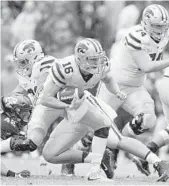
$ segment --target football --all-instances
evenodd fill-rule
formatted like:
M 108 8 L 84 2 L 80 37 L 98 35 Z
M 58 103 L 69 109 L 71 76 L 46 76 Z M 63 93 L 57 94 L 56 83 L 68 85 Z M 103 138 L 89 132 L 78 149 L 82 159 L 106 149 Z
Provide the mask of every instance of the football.
M 58 92 L 57 97 L 59 100 L 67 104 L 71 104 L 72 101 L 74 97 L 75 89 L 74 87 L 67 87 Z

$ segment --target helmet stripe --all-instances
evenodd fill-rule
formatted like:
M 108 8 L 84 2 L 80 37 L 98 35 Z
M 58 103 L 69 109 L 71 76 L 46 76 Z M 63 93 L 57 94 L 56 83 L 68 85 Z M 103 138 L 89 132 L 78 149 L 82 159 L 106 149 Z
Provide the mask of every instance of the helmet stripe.
M 165 15 L 164 14 L 164 13 L 159 5 L 156 5 L 160 11 L 162 16 L 162 22 L 163 20 Z
M 162 11 L 164 16 L 164 20 L 168 19 L 167 18 L 167 15 L 165 11 L 165 8 L 163 6 L 159 5 L 159 7 L 160 7 Z
M 168 20 L 169 16 L 167 11 L 164 7 L 163 9 L 164 11 L 166 16 L 166 20 Z
M 100 47 L 96 39 L 90 39 L 93 41 L 93 44 L 94 42 L 97 47 L 99 53 L 101 50 L 100 51 Z
M 96 42 L 98 46 L 100 51 L 103 51 L 101 44 L 96 40 L 94 41 Z
M 96 52 L 98 52 L 97 46 L 95 42 L 92 41 L 92 39 L 88 38 L 86 40 L 90 41 L 90 42 L 93 46 L 94 47 Z

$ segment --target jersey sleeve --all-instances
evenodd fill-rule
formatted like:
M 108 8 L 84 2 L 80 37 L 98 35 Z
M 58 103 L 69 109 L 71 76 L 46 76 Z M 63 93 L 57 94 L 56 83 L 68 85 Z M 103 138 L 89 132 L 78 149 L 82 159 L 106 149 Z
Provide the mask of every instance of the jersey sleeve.
M 53 80 L 57 86 L 62 87 L 66 85 L 66 76 L 64 72 L 64 70 L 62 66 L 59 62 L 58 60 L 54 62 L 50 70 L 50 74 Z
M 129 30 L 127 34 L 122 38 L 122 42 L 126 45 L 125 46 L 131 50 L 145 50 L 149 48 L 149 37 L 145 31 L 143 29 L 139 28 L 136 28 Z
M 53 63 L 53 62 L 57 59 L 51 56 L 45 56 L 43 59 L 38 62 L 34 64 L 32 72 L 32 78 L 37 79 L 38 79 L 44 75 L 42 74 L 44 74 L 48 73 Z

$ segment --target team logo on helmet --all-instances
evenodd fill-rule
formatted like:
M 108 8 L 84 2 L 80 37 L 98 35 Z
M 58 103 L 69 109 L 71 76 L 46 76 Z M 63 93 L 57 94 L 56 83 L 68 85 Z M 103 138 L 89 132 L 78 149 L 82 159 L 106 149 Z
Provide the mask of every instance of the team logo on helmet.
M 81 43 L 80 43 L 77 49 L 77 52 L 83 54 L 89 49 L 85 44 Z
M 145 14 L 146 17 L 149 18 L 151 17 L 149 16 L 154 16 L 154 14 L 152 10 L 151 9 L 147 9 L 146 13 Z
M 25 45 L 23 49 L 23 51 L 27 51 L 27 53 L 31 54 L 34 50 L 35 52 L 35 47 L 33 43 L 29 43 Z

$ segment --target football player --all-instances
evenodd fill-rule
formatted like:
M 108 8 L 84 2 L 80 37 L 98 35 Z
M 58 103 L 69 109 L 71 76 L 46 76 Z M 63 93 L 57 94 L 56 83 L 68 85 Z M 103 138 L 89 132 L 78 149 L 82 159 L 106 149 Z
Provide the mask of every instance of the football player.
M 16 110 L 21 108 L 17 108 L 19 105 L 14 102 L 22 101 L 20 102 L 25 101 L 21 99 L 26 97 L 23 96 L 27 96 L 29 97 L 31 101 L 29 102 L 31 106 L 35 104 L 35 103 L 44 81 L 45 81 L 49 68 L 50 68 L 52 63 L 55 59 L 54 57 L 50 56 L 45 56 L 40 45 L 37 41 L 33 40 L 24 40 L 16 45 L 13 52 L 14 63 L 17 79 L 18 77 L 19 83 L 18 85 L 13 92 L 14 96 L 6 96 L 1 99 L 3 107 L 4 112 L 2 113 L 7 113 L 6 111 L 10 110 L 15 107 Z M 16 149 L 13 147 L 17 146 L 18 141 L 25 139 L 25 137 L 21 135 L 21 136 L 16 135 L 16 130 L 15 132 L 15 136 L 13 132 L 8 139 L 4 140 L 1 144 L 1 149 L 2 153 L 8 152 Z M 22 121 L 18 122 L 22 124 L 24 123 L 28 123 Z M 10 113 L 7 120 L 9 120 L 9 116 L 12 114 Z M 34 145 L 30 147 L 34 149 Z M 10 128 L 11 130 L 12 128 L 12 124 Z M 6 129 L 7 125 L 5 125 Z M 8 122 L 11 122 L 11 118 L 10 121 Z M 9 133 L 4 133 L 7 134 Z
M 165 71 L 164 76 L 162 79 L 158 80 L 157 87 L 158 92 L 159 94 L 162 105 L 163 111 L 167 125 L 167 126 L 164 130 L 160 130 L 162 131 L 156 133 L 153 137 L 153 139 L 149 142 L 147 146 L 152 152 L 157 153 L 158 153 L 159 149 L 164 146 L 169 144 L 169 108 L 168 91 L 168 86 L 167 86 L 169 82 L 168 77 L 169 79 L 169 68 L 166 68 Z M 146 172 L 150 174 L 148 162 L 144 161 L 138 161 L 139 165 L 140 164 L 138 168 L 141 170 L 142 169 L 146 174 Z M 135 158 L 137 162 L 138 159 L 136 158 Z
M 109 134 L 108 146 L 125 150 L 136 155 L 143 159 L 146 159 L 148 162 L 153 163 L 160 176 L 159 180 L 165 181 L 169 178 L 168 163 L 161 160 L 140 142 L 134 139 L 122 136 L 114 126 L 113 121 L 116 115 L 113 110 L 109 106 L 99 99 L 91 95 L 86 89 L 91 88 L 97 84 L 100 80 L 104 82 L 109 91 L 116 95 L 120 100 L 124 100 L 126 98 L 124 93 L 120 91 L 111 73 L 109 62 L 99 42 L 94 39 L 87 38 L 76 44 L 75 50 L 75 54 L 59 60 L 54 63 L 46 80 L 38 101 L 37 108 L 43 108 L 43 112 L 38 109 L 38 118 L 35 118 L 34 112 L 33 114 L 30 123 L 29 133 L 35 134 L 37 128 L 45 131 L 53 121 L 57 119 L 58 116 L 63 116 L 64 118 L 58 126 L 53 131 L 43 150 L 43 155 L 46 160 L 51 163 L 81 163 L 83 162 L 92 163 L 91 172 L 88 177 L 89 180 L 100 179 L 100 165 L 107 142 L 107 138 Z M 91 129 L 95 130 L 92 146 L 92 152 L 86 152 L 70 148 L 78 141 Z M 105 133 L 100 133 L 101 128 L 106 128 Z M 31 134 L 30 137 L 30 141 L 36 144 Z M 112 128 L 108 134 L 110 125 Z M 42 103 L 44 107 L 39 107 Z M 136 145 L 139 149 L 135 149 Z
M 20 93 L 24 95 L 28 96 L 31 101 L 33 108 L 35 104 L 40 91 L 41 91 L 44 82 L 47 76 L 48 72 L 51 67 L 52 63 L 54 62 L 55 58 L 51 56 L 45 56 L 43 51 L 38 41 L 32 40 L 24 40 L 17 44 L 14 49 L 13 53 L 15 70 L 16 71 L 16 75 L 18 79 L 19 83 L 13 92 L 16 93 Z M 11 103 L 9 99 L 6 99 L 3 103 L 5 108 L 9 108 L 14 104 L 12 103 Z M 17 145 L 17 140 L 13 139 L 16 136 L 12 137 L 13 141 L 12 146 L 9 147 L 13 148 L 10 150 L 15 150 L 15 145 Z M 31 147 L 34 151 L 34 146 L 30 144 Z
M 158 71 L 163 69 L 169 66 L 169 59 L 162 59 L 162 56 L 169 39 L 169 17 L 168 13 L 166 9 L 160 5 L 153 4 L 145 8 L 144 12 L 143 12 L 141 24 L 135 26 L 131 28 L 127 34 L 123 37 L 118 49 L 114 55 L 112 66 L 112 74 L 116 78 L 121 90 L 127 94 L 127 99 L 122 101 L 115 98 L 113 94 L 112 95 L 102 83 L 98 96 L 98 97 L 107 103 L 116 110 L 120 107 L 124 108 L 128 112 L 134 116 L 134 117 L 140 113 L 144 113 L 143 122 L 139 125 L 132 125 L 132 122 L 128 123 L 123 130 L 123 134 L 127 136 L 136 137 L 141 134 L 148 130 L 153 128 L 156 122 L 156 118 L 154 110 L 154 103 L 151 97 L 143 86 L 145 77 L 147 73 Z
M 27 98 L 20 94 L 13 93 L 8 95 L 1 98 L 1 155 L 11 151 L 11 144 L 13 141 L 12 139 L 16 138 L 14 139 L 24 138 L 24 134 L 23 129 L 27 124 L 32 110 L 30 101 Z M 1 175 L 13 177 L 18 177 L 22 178 L 30 176 L 30 172 L 27 170 L 22 171 L 18 173 L 14 172 L 10 170 L 1 162 Z M 11 103 L 12 106 L 5 107 L 5 104 L 7 100 L 8 104 Z
M 107 103 L 116 110 L 121 107 L 135 117 L 137 115 L 140 113 L 144 113 L 143 122 L 138 125 L 133 125 L 131 121 L 125 126 L 123 130 L 123 134 L 127 136 L 136 137 L 141 134 L 148 130 L 153 128 L 156 122 L 156 117 L 154 111 L 154 103 L 151 97 L 146 90 L 143 85 L 146 74 L 152 72 L 158 71 L 163 69 L 169 66 L 169 59 L 162 59 L 163 53 L 169 39 L 169 16 L 167 10 L 160 5 L 154 4 L 145 8 L 144 12 L 143 12 L 141 24 L 132 27 L 128 32 L 122 39 L 118 46 L 116 46 L 116 53 L 114 53 L 112 69 L 113 74 L 117 81 L 120 87 L 127 95 L 127 99 L 123 101 L 117 100 L 106 88 L 102 83 L 98 96 L 98 97 Z
M 161 102 L 162 102 L 162 106 L 165 118 L 167 125 L 166 129 L 163 130 L 159 132 L 154 136 L 152 140 L 148 145 L 147 147 L 152 151 L 155 153 L 162 147 L 168 144 L 169 144 L 169 105 L 168 94 L 167 90 L 168 86 L 167 86 L 169 82 L 169 68 L 165 69 L 164 77 L 158 81 L 158 85 L 157 87 Z

